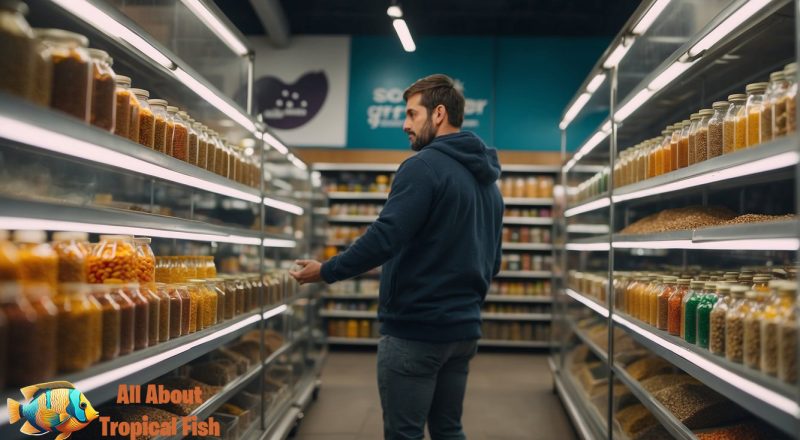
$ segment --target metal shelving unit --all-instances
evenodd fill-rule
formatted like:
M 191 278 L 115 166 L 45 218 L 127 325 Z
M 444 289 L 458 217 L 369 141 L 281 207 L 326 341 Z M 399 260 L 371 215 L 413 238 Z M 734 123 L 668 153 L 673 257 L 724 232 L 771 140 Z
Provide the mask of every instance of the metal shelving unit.
M 661 133 L 662 127 L 687 119 L 688 115 L 745 89 L 745 84 L 762 81 L 789 62 L 797 61 L 800 33 L 797 23 L 800 0 L 749 1 L 725 0 L 704 2 L 644 0 L 596 64 L 563 113 L 561 182 L 568 196 L 553 211 L 565 213 L 555 221 L 556 254 L 554 271 L 562 275 L 554 283 L 554 331 L 560 347 L 552 352 L 551 363 L 557 390 L 583 438 L 626 438 L 615 422 L 614 384 L 623 384 L 673 438 L 692 439 L 697 437 L 645 389 L 617 362 L 617 339 L 663 359 L 788 436 L 800 439 L 800 388 L 727 360 L 625 314 L 614 287 L 615 273 L 648 272 L 667 267 L 676 272 L 692 267 L 731 269 L 747 266 L 795 267 L 800 247 L 800 224 L 795 220 L 729 225 L 638 235 L 618 233 L 634 221 L 669 207 L 724 205 L 738 214 L 753 213 L 775 214 L 796 213 L 800 202 L 797 177 L 800 161 L 800 139 L 796 133 L 743 150 L 715 157 L 653 178 L 622 186 L 613 180 L 619 153 Z M 598 408 L 586 399 L 580 383 L 568 373 L 579 362 L 573 355 L 575 346 L 585 346 L 609 371 L 608 401 L 597 420 Z M 608 350 L 602 350 L 575 322 L 588 317 L 607 328 Z M 580 275 L 603 281 L 603 302 L 570 287 L 580 284 Z M 586 127 L 597 127 L 584 135 Z M 580 192 L 581 202 L 573 202 Z

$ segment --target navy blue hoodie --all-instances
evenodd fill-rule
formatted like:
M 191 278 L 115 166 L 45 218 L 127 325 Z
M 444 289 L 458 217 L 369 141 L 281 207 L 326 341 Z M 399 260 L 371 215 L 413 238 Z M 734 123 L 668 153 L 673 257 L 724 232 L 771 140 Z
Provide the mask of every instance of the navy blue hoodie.
M 492 279 L 500 269 L 502 220 L 504 207 L 502 197 L 495 183 L 501 172 L 496 150 L 488 148 L 477 136 L 467 131 L 437 137 L 419 152 L 401 164 L 394 179 L 388 199 L 379 217 L 349 249 L 322 265 L 321 274 L 326 283 L 352 278 L 382 264 L 379 316 L 382 334 L 413 340 L 444 342 L 481 338 L 480 309 Z

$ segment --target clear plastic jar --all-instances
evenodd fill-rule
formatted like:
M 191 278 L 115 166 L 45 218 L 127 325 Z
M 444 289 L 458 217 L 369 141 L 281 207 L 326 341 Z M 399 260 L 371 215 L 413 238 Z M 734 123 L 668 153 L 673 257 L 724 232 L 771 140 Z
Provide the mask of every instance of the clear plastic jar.
M 130 90 L 131 82 L 131 78 L 126 76 L 115 75 L 115 116 L 114 133 L 119 136 L 131 139 L 131 123 L 134 118 L 138 119 L 138 114 L 135 116 L 131 115 L 134 108 L 133 102 L 135 101 L 135 97 Z M 138 106 L 136 106 L 137 111 L 138 112 Z
M 644 321 L 653 326 L 657 326 L 658 318 L 658 297 L 662 289 L 665 288 L 663 278 L 655 276 L 653 279 L 646 295 L 646 308 L 644 312 Z
M 744 336 L 745 318 L 749 310 L 750 305 L 746 297 L 748 290 L 745 286 L 731 286 L 731 302 L 726 316 L 725 339 L 725 356 L 730 361 L 742 364 L 744 356 Z
M 198 153 L 197 166 L 203 169 L 207 169 L 208 162 L 207 158 L 209 147 L 209 143 L 208 128 L 204 125 L 198 122 L 195 122 L 193 128 L 198 134 Z
M 7 340 L 14 342 L 7 345 L 7 358 L 14 361 L 3 364 L 6 381 L 10 386 L 26 386 L 47 381 L 54 375 L 56 370 L 55 347 L 55 325 L 41 325 L 41 322 L 56 323 L 55 310 L 41 316 L 21 290 L 21 285 L 14 282 L 1 282 L 0 287 L 0 307 L 7 321 Z M 53 342 L 44 341 L 46 345 L 53 347 L 53 353 L 39 353 L 42 342 L 39 338 L 43 336 L 51 338 Z M 48 335 L 43 332 L 44 328 L 50 328 L 52 332 Z
M 181 336 L 191 333 L 189 331 L 191 326 L 192 312 L 192 299 L 186 284 L 170 284 L 170 289 L 174 288 L 180 297 L 181 301 Z M 195 312 L 195 320 L 196 318 L 196 310 Z
M 208 171 L 216 173 L 216 157 L 218 146 L 217 132 L 210 130 L 208 133 L 209 138 L 208 141 L 208 147 L 206 161 L 206 168 Z
M 53 80 L 52 81 L 53 71 L 52 58 L 50 48 L 39 38 L 35 36 L 35 51 L 33 59 L 34 63 L 33 82 L 34 86 L 31 101 L 44 107 L 50 106 Z
M 121 310 L 120 306 L 114 299 L 111 294 L 111 289 L 109 285 L 91 284 L 89 295 L 101 306 L 101 317 L 100 360 L 105 361 L 112 360 L 119 356 L 120 352 L 121 322 Z
M 0 47 L 5 61 L 0 64 L 0 90 L 9 93 L 16 95 L 24 99 L 33 99 L 35 85 L 34 81 L 36 49 L 37 42 L 33 32 L 25 17 L 28 12 L 27 5 L 19 1 L 11 0 L 0 2 Z
M 168 308 L 169 304 L 168 300 L 165 302 L 160 294 L 159 294 L 155 283 L 148 283 L 144 284 L 140 284 L 140 291 L 148 302 L 148 346 L 153 346 L 158 343 L 162 332 L 160 327 L 162 323 L 162 309 L 166 304 L 167 309 L 163 319 L 166 319 L 168 326 L 169 312 Z
M 797 290 L 795 283 L 782 281 L 777 285 L 777 295 L 764 306 L 761 322 L 761 341 L 760 370 L 764 373 L 773 376 L 777 376 L 780 362 L 780 326 L 785 317 L 790 314 L 795 305 L 795 301 Z
M 148 102 L 150 96 L 149 91 L 135 88 L 130 90 L 136 96 L 139 108 L 138 111 L 138 143 L 152 149 L 154 145 L 155 125 L 155 117 L 151 108 Z
M 190 295 L 192 299 L 192 309 L 196 309 L 194 320 L 194 331 L 199 331 L 207 327 L 211 317 L 206 315 L 213 310 L 211 310 L 212 303 L 210 301 L 210 297 L 209 292 L 205 285 L 205 280 L 197 279 L 190 279 L 188 282 L 188 287 Z M 216 310 L 214 307 L 213 312 L 213 317 L 216 318 Z M 193 332 L 190 324 L 190 332 Z
M 134 281 L 137 279 L 135 265 L 136 251 L 133 245 L 131 236 L 119 235 L 100 235 L 100 241 L 91 255 L 87 258 L 88 280 L 91 283 L 102 283 L 108 279 L 115 279 L 124 282 Z
M 137 281 L 140 283 L 151 283 L 156 281 L 155 270 L 155 257 L 150 244 L 152 239 L 148 237 L 137 237 L 133 239 L 136 250 L 135 268 Z
M 746 85 L 746 90 L 748 98 L 746 102 L 745 111 L 747 118 L 747 126 L 746 130 L 747 134 L 747 147 L 756 146 L 764 141 L 763 131 L 764 129 L 764 120 L 763 116 L 766 108 L 764 100 L 766 89 L 769 83 L 763 82 Z
M 724 283 L 717 284 L 717 290 L 716 294 L 718 298 L 710 312 L 709 317 L 710 326 L 708 340 L 708 348 L 710 352 L 721 357 L 725 355 L 725 321 L 728 310 L 729 310 L 731 285 Z
M 708 121 L 708 145 L 706 153 L 708 159 L 717 157 L 723 154 L 723 129 L 725 114 L 729 106 L 729 102 L 725 101 L 719 101 L 712 104 L 713 112 Z
M 215 173 L 223 177 L 227 177 L 227 166 L 225 156 L 226 155 L 224 142 L 219 138 L 216 139 L 217 145 L 215 149 Z M 511 187 L 512 191 L 511 193 L 513 196 L 513 184 Z
M 764 103 L 762 115 L 762 142 L 766 142 L 772 140 L 776 136 L 774 128 L 775 126 L 775 106 L 780 101 L 780 97 L 785 91 L 786 84 L 783 71 L 770 73 L 770 80 L 766 89 L 764 99 Z M 785 107 L 782 108 L 785 112 Z
M 745 104 L 747 99 L 747 95 L 741 94 L 728 95 L 728 100 L 730 104 L 725 117 L 723 128 L 723 154 L 725 154 L 746 148 L 747 143 L 746 130 Z
M 784 69 L 784 77 L 786 81 L 786 92 L 783 96 L 783 101 L 785 102 L 786 114 L 786 133 L 789 134 L 796 132 L 797 128 L 796 120 L 797 104 L 797 63 L 789 63 Z
M 206 287 L 216 295 L 216 315 L 215 324 L 225 320 L 225 314 L 226 294 L 224 288 L 224 281 L 218 278 L 210 278 L 206 280 Z
M 46 242 L 46 232 L 37 230 L 19 230 L 14 232 L 14 238 L 18 251 L 20 272 L 20 276 L 23 283 L 38 282 L 44 282 L 48 284 L 51 289 L 56 289 L 58 282 L 58 256 L 50 244 Z
M 699 113 L 699 117 L 696 128 L 695 137 L 695 150 L 694 154 L 695 158 L 695 163 L 699 163 L 708 159 L 707 155 L 709 134 L 708 129 L 709 120 L 714 114 L 714 110 L 710 109 L 702 109 Z
M 175 126 L 174 130 L 172 150 L 173 152 L 172 156 L 182 161 L 189 162 L 189 142 L 188 119 L 188 115 L 183 111 L 178 111 L 174 119 Z
M 113 61 L 106 52 L 98 49 L 90 49 L 88 50 L 92 66 L 92 91 L 91 96 L 90 119 L 91 124 L 99 128 L 109 132 L 114 132 L 115 122 L 116 117 L 115 112 L 115 74 L 112 68 Z
M 690 118 L 687 125 L 685 120 L 681 125 L 681 139 L 685 139 L 687 163 L 687 165 L 692 165 L 697 162 L 696 151 L 697 153 L 696 144 L 696 134 L 698 129 L 700 117 L 700 113 L 693 113 Z
M 717 290 L 719 286 L 714 282 L 708 282 L 704 292 L 697 307 L 696 330 L 696 342 L 699 347 L 707 349 L 709 348 L 711 321 L 711 313 L 716 303 L 720 299 L 717 295 Z
M 69 114 L 86 122 L 90 122 L 90 103 L 92 88 L 92 73 L 91 62 L 87 51 L 88 39 L 82 35 L 58 29 L 36 29 L 36 35 L 50 50 L 52 68 L 51 107 Z
M 156 283 L 157 289 L 166 293 L 169 305 L 169 323 L 167 327 L 168 333 L 168 339 L 174 339 L 180 337 L 182 334 L 182 325 L 183 301 L 176 285 L 161 283 Z M 163 332 L 163 328 L 161 326 L 159 331 Z
M 193 118 L 189 117 L 187 121 L 188 137 L 188 162 L 194 165 L 198 165 L 199 145 L 199 135 L 195 127 L 197 123 Z
M 166 120 L 165 137 L 165 154 L 174 157 L 174 153 L 173 149 L 174 143 L 174 134 L 177 115 L 178 107 L 168 105 L 166 108 L 167 116 Z
M 124 289 L 124 285 L 117 280 L 106 280 L 105 283 L 110 288 L 109 293 L 114 302 L 120 307 L 120 346 L 119 355 L 122 356 L 129 354 L 135 349 L 137 332 L 137 304 Z M 146 312 L 143 316 L 147 317 Z
M 87 259 L 89 254 L 89 250 L 85 243 L 88 243 L 88 234 L 83 232 L 57 232 L 53 234 L 53 248 L 58 257 L 58 283 L 83 283 L 87 282 Z
M 167 122 L 168 118 L 167 109 L 168 102 L 166 100 L 158 99 L 149 99 L 148 103 L 154 115 L 154 137 L 153 148 L 157 151 L 166 154 L 167 150 L 166 144 L 167 140 Z
M 58 310 L 53 301 L 55 291 L 49 284 L 41 282 L 30 282 L 22 285 L 22 294 L 26 297 L 37 314 L 35 334 L 35 349 L 39 351 L 40 361 L 44 363 L 47 371 L 43 376 L 48 379 L 53 376 L 57 369 L 57 344 Z M 28 384 L 36 382 L 28 382 Z
M 92 324 L 101 318 L 102 310 L 88 299 L 89 289 L 88 285 L 83 283 L 61 283 L 54 301 L 58 310 L 57 327 L 58 340 L 57 349 L 57 363 L 59 371 L 68 372 L 78 371 L 88 368 L 93 362 L 94 353 L 100 342 L 94 338 L 93 329 Z
M 663 287 L 658 294 L 657 302 L 657 319 L 656 326 L 661 330 L 668 331 L 668 321 L 669 299 L 677 289 L 677 277 L 668 276 L 663 278 Z
M 671 141 L 672 133 L 672 125 L 665 130 L 661 132 L 663 136 L 660 141 L 654 141 L 651 143 L 659 147 L 657 148 L 665 149 L 671 155 L 677 151 L 672 149 Z M 674 165 L 677 166 L 677 161 Z M 672 165 L 672 161 L 670 160 L 670 161 Z
M 682 323 L 682 336 L 685 341 L 691 344 L 696 344 L 697 316 L 697 307 L 702 297 L 705 283 L 700 281 L 692 281 L 690 285 L 690 289 L 683 298 L 682 309 L 683 318 Z
M 761 338 L 761 320 L 763 315 L 764 301 L 766 296 L 763 292 L 749 291 L 746 295 L 746 300 L 749 304 L 748 311 L 745 316 L 744 322 L 743 343 L 744 347 L 743 358 L 744 365 L 757 370 L 760 368 Z
M 134 303 L 134 350 L 140 350 L 149 347 L 149 335 L 151 331 L 150 322 L 150 303 L 148 297 L 141 292 L 139 283 L 132 282 L 121 285 L 124 294 Z

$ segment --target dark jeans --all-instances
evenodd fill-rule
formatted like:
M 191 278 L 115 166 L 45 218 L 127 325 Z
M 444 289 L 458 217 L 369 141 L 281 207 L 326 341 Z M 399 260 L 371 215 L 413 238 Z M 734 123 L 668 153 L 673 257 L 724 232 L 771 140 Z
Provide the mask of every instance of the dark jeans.
M 470 361 L 477 352 L 477 339 L 447 343 L 436 343 L 407 340 L 383 335 L 378 346 L 378 383 L 383 413 L 385 440 L 423 440 L 426 420 L 432 440 L 465 440 L 461 422 L 462 412 Z

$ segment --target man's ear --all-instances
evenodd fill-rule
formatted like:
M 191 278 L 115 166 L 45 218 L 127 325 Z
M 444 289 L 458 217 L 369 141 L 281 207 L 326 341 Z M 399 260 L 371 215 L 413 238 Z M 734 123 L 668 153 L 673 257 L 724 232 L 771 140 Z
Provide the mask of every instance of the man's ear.
M 443 123 L 446 118 L 446 110 L 444 106 L 440 104 L 435 109 L 437 120 L 437 124 L 439 124 Z

